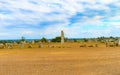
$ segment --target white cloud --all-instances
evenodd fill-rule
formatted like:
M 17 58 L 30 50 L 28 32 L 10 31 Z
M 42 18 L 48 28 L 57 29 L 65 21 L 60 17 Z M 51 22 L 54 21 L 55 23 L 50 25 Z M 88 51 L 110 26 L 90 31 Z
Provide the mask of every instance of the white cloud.
M 119 16 L 118 16 L 120 12 L 119 10 L 113 11 L 114 8 L 109 7 L 110 4 L 116 5 L 116 9 L 119 8 L 119 0 L 79 0 L 39 0 L 0 0 L 0 33 L 2 37 L 3 33 L 5 35 L 16 33 L 13 31 L 17 31 L 15 36 L 19 36 L 24 35 L 31 37 L 33 37 L 32 35 L 36 36 L 34 37 L 43 36 L 47 36 L 52 37 L 56 35 L 59 35 L 60 30 L 65 30 L 67 36 L 69 36 L 74 37 L 74 36 L 78 37 L 81 36 L 77 34 L 79 34 L 83 35 L 82 33 L 86 32 L 84 31 L 80 31 L 84 29 L 81 28 L 86 25 L 87 26 L 93 25 L 98 26 L 105 25 L 106 23 L 104 25 L 103 19 L 106 19 L 110 21 L 117 20 L 119 20 L 120 18 Z M 74 17 L 77 13 L 81 13 L 86 15 L 80 15 L 80 17 L 79 19 L 74 23 L 70 22 L 70 18 Z M 120 23 L 118 22 L 108 22 L 107 25 L 109 24 L 111 28 L 112 27 L 120 28 Z M 44 27 L 41 23 L 44 22 L 57 22 L 55 21 L 59 22 L 52 25 L 51 24 Z M 111 14 L 118 14 L 113 17 L 113 15 L 111 18 Z M 6 27 L 14 27 L 12 28 L 8 28 Z M 86 30 L 88 32 L 92 33 L 92 30 L 91 32 Z M 82 18 L 82 22 L 81 20 L 78 20 Z M 38 27 L 37 29 L 33 27 Z M 100 29 L 100 34 L 102 33 Z M 104 12 L 105 12 L 105 14 L 101 13 Z M 23 29 L 19 28 L 22 27 L 23 27 Z M 94 33 L 94 29 L 93 27 L 93 31 Z M 12 31 L 11 31 L 12 29 L 14 30 Z M 41 32 L 43 33 L 38 33 Z M 19 34 L 21 35 L 16 35 Z M 30 27 L 31 25 L 31 29 Z M 93 11 L 95 12 L 92 12 Z M 111 12 L 112 11 L 114 12 Z M 104 29 L 103 30 L 104 32 Z
M 120 15 L 116 15 L 111 17 L 107 20 L 109 20 L 113 21 L 120 20 Z
M 111 4 L 119 2 L 119 0 L 98 0 L 99 3 L 106 4 L 110 4 L 113 3 Z
M 111 25 L 117 28 L 120 28 L 120 22 L 110 22 L 110 26 Z

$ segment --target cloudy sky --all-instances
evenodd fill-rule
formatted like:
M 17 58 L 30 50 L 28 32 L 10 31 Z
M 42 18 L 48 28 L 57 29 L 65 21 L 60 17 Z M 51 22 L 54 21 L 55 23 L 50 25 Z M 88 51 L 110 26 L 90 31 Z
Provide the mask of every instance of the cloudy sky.
M 73 38 L 83 38 L 90 37 L 109 36 L 120 36 L 120 0 L 0 0 L 0 39 L 18 39 L 22 36 L 23 36 L 29 39 L 29 38 L 33 39 L 34 38 L 42 38 L 40 37 L 52 38 L 59 35 L 61 30 L 64 30 L 65 34 L 66 37 Z

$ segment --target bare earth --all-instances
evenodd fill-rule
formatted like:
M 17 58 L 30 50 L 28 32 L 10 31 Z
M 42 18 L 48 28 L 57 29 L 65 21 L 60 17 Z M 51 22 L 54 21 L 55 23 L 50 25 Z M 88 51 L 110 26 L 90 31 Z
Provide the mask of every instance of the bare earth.
M 0 75 L 120 75 L 120 47 L 116 48 L 97 48 L 93 47 L 95 48 L 43 48 L 37 49 L 39 48 L 25 49 L 1 49 L 0 52 Z

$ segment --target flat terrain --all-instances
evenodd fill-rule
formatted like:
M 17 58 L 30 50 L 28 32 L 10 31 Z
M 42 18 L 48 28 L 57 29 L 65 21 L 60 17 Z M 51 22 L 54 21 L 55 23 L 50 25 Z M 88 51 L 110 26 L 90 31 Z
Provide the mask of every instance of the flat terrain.
M 94 47 L 92 48 L 40 48 L 22 49 L 0 49 L 0 75 L 120 75 L 120 47 L 112 48 L 113 47 L 105 48 Z

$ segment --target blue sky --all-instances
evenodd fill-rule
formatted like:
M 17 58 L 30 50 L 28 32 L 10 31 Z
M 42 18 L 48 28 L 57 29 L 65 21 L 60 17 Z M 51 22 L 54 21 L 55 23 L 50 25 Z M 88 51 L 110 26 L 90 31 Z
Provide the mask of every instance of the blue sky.
M 45 37 L 48 38 L 53 38 L 60 35 L 61 30 L 64 30 L 65 34 L 66 37 L 73 38 L 87 38 L 105 36 L 115 36 L 120 37 L 120 0 L 51 0 L 53 1 L 49 0 L 0 0 L 0 39 L 18 39 L 22 36 L 29 39 Z

